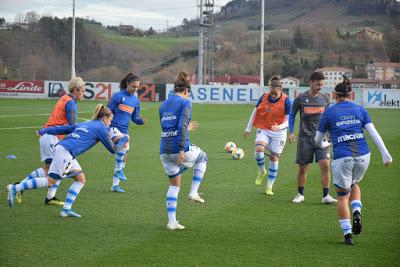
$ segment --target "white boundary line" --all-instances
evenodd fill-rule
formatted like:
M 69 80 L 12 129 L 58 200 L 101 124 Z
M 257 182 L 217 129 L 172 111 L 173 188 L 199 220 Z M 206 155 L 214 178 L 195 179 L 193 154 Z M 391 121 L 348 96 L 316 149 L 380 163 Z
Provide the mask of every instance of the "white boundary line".
M 0 130 L 11 130 L 26 129 L 32 129 L 37 128 L 35 129 L 40 129 L 44 126 L 27 126 L 23 127 L 14 127 L 4 128 L 0 128 Z
M 6 115 L 0 115 L 0 118 L 17 117 L 32 116 L 48 116 L 52 114 L 50 113 L 45 113 L 41 114 L 22 114 Z M 92 112 L 79 112 L 79 114 L 90 114 L 94 112 Z

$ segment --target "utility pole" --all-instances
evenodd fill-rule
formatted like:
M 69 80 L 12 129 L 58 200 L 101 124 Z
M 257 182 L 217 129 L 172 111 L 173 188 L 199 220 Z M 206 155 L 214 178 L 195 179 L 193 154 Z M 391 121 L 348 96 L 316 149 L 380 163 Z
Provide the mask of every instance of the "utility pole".
M 265 4 L 265 0 L 261 0 L 261 33 L 260 42 L 261 46 L 260 61 L 260 87 L 264 88 L 264 28 L 265 30 L 264 22 Z
M 198 71 L 198 84 L 208 84 L 214 80 L 215 66 L 214 56 L 215 51 L 214 28 L 214 0 L 200 0 L 199 10 L 200 10 L 199 37 L 199 48 Z
M 72 45 L 71 62 L 71 78 L 75 77 L 75 0 L 73 0 L 73 8 L 72 25 Z
M 200 0 L 199 7 L 200 14 L 199 23 L 199 38 L 198 57 L 198 72 L 197 83 L 199 84 L 203 84 L 203 58 L 204 54 L 203 49 L 203 28 L 202 26 L 204 21 L 203 20 L 203 0 Z

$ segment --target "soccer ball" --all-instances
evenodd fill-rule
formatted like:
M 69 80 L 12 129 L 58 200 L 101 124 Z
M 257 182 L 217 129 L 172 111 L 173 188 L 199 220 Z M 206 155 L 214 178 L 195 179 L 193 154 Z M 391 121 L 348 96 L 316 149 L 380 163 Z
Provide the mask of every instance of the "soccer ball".
M 232 153 L 237 147 L 235 143 L 231 142 L 227 142 L 225 145 L 225 151 L 228 153 Z
M 239 148 L 235 149 L 232 153 L 232 158 L 238 160 L 242 159 L 244 157 L 244 153 L 243 149 Z

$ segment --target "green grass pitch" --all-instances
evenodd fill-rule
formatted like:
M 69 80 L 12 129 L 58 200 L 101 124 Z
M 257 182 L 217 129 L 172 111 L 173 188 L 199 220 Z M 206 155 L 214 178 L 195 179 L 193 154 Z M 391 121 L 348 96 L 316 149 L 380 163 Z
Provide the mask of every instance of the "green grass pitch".
M 145 266 L 257 266 L 389 266 L 400 265 L 400 170 L 399 165 L 400 153 L 399 110 L 370 110 L 371 117 L 394 159 L 394 165 L 384 169 L 378 149 L 369 141 L 372 154 L 370 167 L 361 184 L 363 208 L 363 233 L 355 238 L 355 247 L 341 245 L 342 236 L 338 223 L 335 206 L 321 204 L 321 188 L 318 168 L 314 164 L 309 173 L 305 191 L 306 202 L 297 205 L 290 202 L 297 193 L 296 178 L 295 145 L 287 144 L 281 159 L 278 177 L 274 187 L 274 196 L 266 196 L 263 192 L 263 187 L 255 187 L 254 182 L 257 170 L 253 155 L 254 130 L 250 139 L 243 140 L 242 134 L 252 109 L 251 105 L 193 105 L 193 120 L 200 122 L 200 128 L 191 134 L 191 141 L 208 153 L 209 161 L 205 177 L 200 189 L 206 201 L 204 205 L 191 203 L 187 198 L 191 181 L 191 172 L 185 172 L 179 197 L 177 217 L 188 229 L 178 232 L 165 231 L 167 220 L 165 202 L 168 180 L 162 169 L 158 154 L 160 132 L 157 103 L 142 103 L 142 115 L 149 120 L 145 126 L 130 126 L 131 147 L 126 168 L 127 182 L 121 182 L 126 194 L 111 193 L 113 158 L 100 143 L 78 159 L 87 176 L 87 183 L 76 200 L 74 208 L 84 216 L 80 219 L 59 217 L 59 208 L 44 205 L 46 190 L 27 191 L 23 196 L 23 203 L 9 209 L 6 199 L 5 186 L 9 183 L 20 180 L 33 170 L 40 166 L 38 140 L 32 127 L 43 125 L 55 102 L 48 100 L 12 100 L 0 99 L 0 266 L 110 266 L 114 265 Z M 226 141 L 235 141 L 245 152 L 244 160 L 235 161 L 223 150 Z M 97 102 L 85 101 L 79 103 L 80 119 L 89 118 Z M 56 195 L 63 200 L 71 181 L 66 179 L 62 183 Z M 9 154 L 15 154 L 17 159 L 6 159 Z

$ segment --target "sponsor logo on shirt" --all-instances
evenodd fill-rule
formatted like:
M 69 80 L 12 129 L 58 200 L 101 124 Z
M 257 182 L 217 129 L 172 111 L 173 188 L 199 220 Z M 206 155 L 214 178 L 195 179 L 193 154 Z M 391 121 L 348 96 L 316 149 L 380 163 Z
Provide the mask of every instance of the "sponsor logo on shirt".
M 309 114 L 319 114 L 324 112 L 325 108 L 323 107 L 304 107 L 304 113 Z
M 161 119 L 161 123 L 163 121 L 168 121 L 177 119 L 177 118 L 173 113 L 167 112 L 169 113 L 163 113 L 163 115 Z
M 133 107 L 123 104 L 119 104 L 119 106 L 118 106 L 120 110 L 130 113 L 133 113 L 134 109 Z
M 178 135 L 178 131 L 176 129 L 175 131 L 163 132 L 161 133 L 161 137 L 164 138 L 177 136 Z
M 339 143 L 351 140 L 364 139 L 363 133 L 352 133 L 354 134 L 343 135 L 338 137 L 338 143 Z

